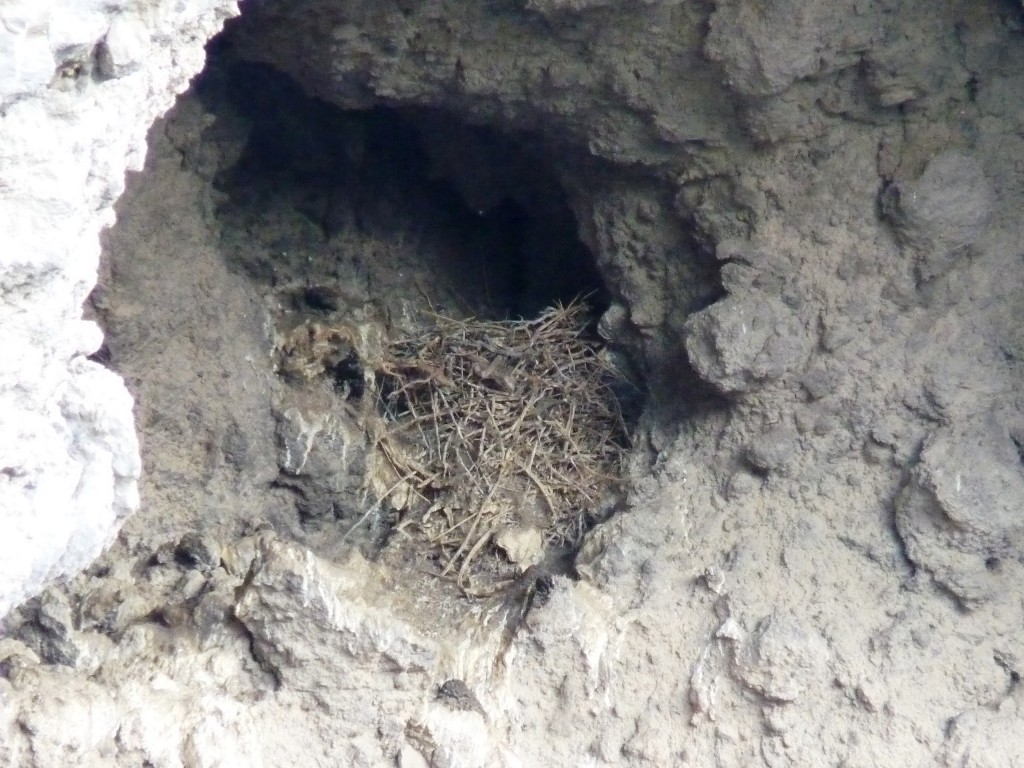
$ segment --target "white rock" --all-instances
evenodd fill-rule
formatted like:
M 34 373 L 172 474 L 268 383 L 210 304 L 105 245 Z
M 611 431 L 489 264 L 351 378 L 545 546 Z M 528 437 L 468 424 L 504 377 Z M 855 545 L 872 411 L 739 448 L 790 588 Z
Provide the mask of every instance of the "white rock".
M 53 75 L 54 63 L 47 36 L 46 21 L 47 16 L 44 5 L 26 0 L 22 2 L 7 2 L 0 5 L 0 102 L 11 96 L 45 86 Z
M 504 551 L 510 561 L 524 569 L 539 562 L 543 554 L 544 536 L 540 529 L 532 527 L 521 528 L 517 527 L 505 527 L 495 537 L 495 544 Z
M 100 64 L 104 75 L 110 77 L 121 77 L 131 73 L 142 67 L 150 47 L 150 32 L 139 19 L 129 16 L 121 16 L 114 19 L 104 39 L 104 46 L 101 52 Z
M 125 169 L 139 169 L 145 154 L 145 133 L 204 63 L 203 45 L 237 9 L 236 0 L 150 0 L 132 4 L 129 12 L 103 0 L 0 0 L 0 225 L 0 325 L 4 330 L 5 355 L 0 356 L 0 531 L 0 618 L 55 577 L 85 568 L 114 537 L 121 523 L 138 505 L 139 452 L 132 416 L 132 400 L 118 376 L 85 359 L 103 343 L 98 327 L 82 319 L 82 304 L 97 280 L 100 230 L 114 221 L 113 204 L 123 190 Z M 108 79 L 93 79 L 91 68 L 97 57 Z

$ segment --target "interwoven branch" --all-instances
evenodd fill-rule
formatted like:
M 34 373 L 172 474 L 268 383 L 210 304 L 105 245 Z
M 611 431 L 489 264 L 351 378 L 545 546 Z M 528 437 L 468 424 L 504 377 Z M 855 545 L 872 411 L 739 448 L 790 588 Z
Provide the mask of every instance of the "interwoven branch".
M 384 425 L 377 442 L 401 491 L 389 488 L 392 506 L 405 511 L 406 521 L 443 552 L 445 574 L 455 572 L 462 584 L 476 559 L 502 526 L 541 522 L 549 540 L 560 545 L 577 545 L 591 519 L 617 490 L 623 456 L 628 447 L 627 430 L 613 388 L 623 379 L 598 342 L 586 336 L 587 308 L 579 302 L 551 309 L 531 321 L 457 320 L 434 314 L 424 316 L 424 331 L 388 343 L 376 374 L 378 411 Z

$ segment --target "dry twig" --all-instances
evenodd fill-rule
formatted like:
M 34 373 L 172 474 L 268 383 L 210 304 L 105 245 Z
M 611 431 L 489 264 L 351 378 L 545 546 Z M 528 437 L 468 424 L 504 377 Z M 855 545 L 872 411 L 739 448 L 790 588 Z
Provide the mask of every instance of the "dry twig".
M 601 502 L 616 492 L 621 462 L 628 446 L 627 431 L 612 387 L 622 378 L 599 345 L 585 336 L 587 307 L 577 302 L 565 307 L 554 307 L 530 321 L 457 320 L 434 314 L 425 315 L 425 331 L 389 342 L 376 375 L 376 404 L 385 425 L 378 442 L 395 476 L 403 480 L 416 498 L 404 514 L 415 516 L 413 525 L 444 554 L 444 573 L 456 572 L 462 585 L 477 559 L 501 526 L 541 523 L 550 541 L 564 545 L 576 545 Z

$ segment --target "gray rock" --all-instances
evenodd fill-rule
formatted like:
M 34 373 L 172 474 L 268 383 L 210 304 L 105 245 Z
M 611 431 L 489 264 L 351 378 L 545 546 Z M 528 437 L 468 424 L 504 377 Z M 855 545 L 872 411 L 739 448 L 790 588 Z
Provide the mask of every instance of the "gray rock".
M 825 642 L 817 633 L 786 617 L 774 613 L 761 620 L 734 661 L 734 674 L 745 686 L 770 700 L 780 702 L 794 702 L 810 686 L 823 683 L 825 667 L 829 654 Z
M 897 529 L 905 545 L 908 558 L 925 570 L 966 605 L 976 605 L 1018 585 L 1024 556 L 1024 476 L 1018 451 L 1006 428 L 994 413 L 983 420 L 957 428 L 943 428 L 929 437 L 909 483 L 898 496 L 896 507 Z
M 258 540 L 256 562 L 237 600 L 234 613 L 251 635 L 253 655 L 281 687 L 304 702 L 303 706 L 330 714 L 335 739 L 364 739 L 367 733 L 379 734 L 381 743 L 368 739 L 366 748 L 372 756 L 366 764 L 381 765 L 393 760 L 407 728 L 433 687 L 442 650 L 438 643 L 406 622 L 393 608 L 393 596 L 382 589 L 379 571 L 356 555 L 341 568 L 320 559 L 302 547 L 265 535 Z
M 20 639 L 47 663 L 74 667 L 79 657 L 80 651 L 75 641 L 75 634 L 70 607 L 66 596 L 51 587 L 24 608 L 31 621 L 21 626 L 19 633 Z
M 780 93 L 798 79 L 815 75 L 850 61 L 855 54 L 856 39 L 869 33 L 861 24 L 848 23 L 843 26 L 843 36 L 836 35 L 837 18 L 842 15 L 833 4 L 797 2 L 793 0 L 772 0 L 755 4 L 732 0 L 718 3 L 712 16 L 706 46 L 707 55 L 725 68 L 730 86 L 740 93 L 749 96 L 763 96 Z
M 895 182 L 887 188 L 883 196 L 882 208 L 895 227 L 902 241 L 917 252 L 919 273 L 922 280 L 932 279 L 950 267 L 964 248 L 974 243 L 981 235 L 992 211 L 993 193 L 979 160 L 952 150 L 936 155 L 928 164 L 923 174 L 914 182 Z
M 780 378 L 804 362 L 811 346 L 811 338 L 800 316 L 777 298 L 765 296 L 749 297 L 729 297 L 694 315 L 686 324 L 686 348 L 691 364 L 702 377 L 724 393 L 741 393 L 755 390 L 765 383 Z
M 784 472 L 793 460 L 799 448 L 798 441 L 799 436 L 795 429 L 787 425 L 781 425 L 757 436 L 748 446 L 745 453 L 746 460 L 756 469 L 763 472 Z

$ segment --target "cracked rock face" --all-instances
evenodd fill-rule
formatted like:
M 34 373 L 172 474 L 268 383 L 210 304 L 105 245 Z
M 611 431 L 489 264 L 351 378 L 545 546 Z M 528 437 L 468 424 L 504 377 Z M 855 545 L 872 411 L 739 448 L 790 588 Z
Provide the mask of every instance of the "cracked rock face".
M 1024 556 L 1024 522 L 1019 501 L 1024 488 L 1017 440 L 995 413 L 977 416 L 977 421 L 962 431 L 940 430 L 928 438 L 910 482 L 897 499 L 896 521 L 911 560 L 934 575 L 937 581 L 966 603 L 989 600 L 1014 588 Z
M 99 562 L 16 608 L 0 641 L 0 763 L 42 765 L 1011 766 L 1024 763 L 1024 15 L 1018 3 L 254 2 L 210 50 L 216 62 L 151 134 L 147 164 L 118 203 L 118 222 L 106 235 L 103 288 L 89 300 L 107 335 L 104 356 L 134 397 L 142 438 L 141 509 Z M 537 564 L 471 600 L 438 575 L 445 564 L 386 547 L 402 537 L 381 515 L 366 519 L 364 537 L 352 406 L 332 387 L 289 390 L 273 367 L 274 335 L 297 305 L 397 322 L 416 301 L 438 307 L 481 301 L 520 274 L 497 254 L 546 254 L 523 262 L 519 300 L 565 279 L 564 264 L 589 265 L 607 296 L 597 329 L 646 386 L 624 500 L 564 556 L 571 568 Z M 13 330 L 0 493 L 11 495 L 17 552 L 55 527 L 52 500 L 81 500 L 85 529 L 12 575 L 9 603 L 38 593 L 53 562 L 72 572 L 87 564 L 135 502 L 129 402 L 115 375 L 83 357 L 99 347 L 77 310 L 93 279 L 61 233 L 94 233 L 118 193 L 127 135 L 140 136 L 199 45 L 176 27 L 177 12 L 72 25 L 78 6 L 41 53 L 41 13 L 2 25 L 26 66 L 9 72 L 0 153 L 35 171 L 0 189 L 7 229 L 44 256 L 11 260 L 1 311 Z M 79 144 L 52 143 L 52 157 L 27 141 L 74 115 L 115 115 L 134 93 L 131 125 L 68 121 Z M 210 35 L 223 15 L 213 4 L 187 6 Z M 44 168 L 79 168 L 78 179 L 50 186 Z M 56 88 L 38 90 L 48 67 L 60 67 Z

